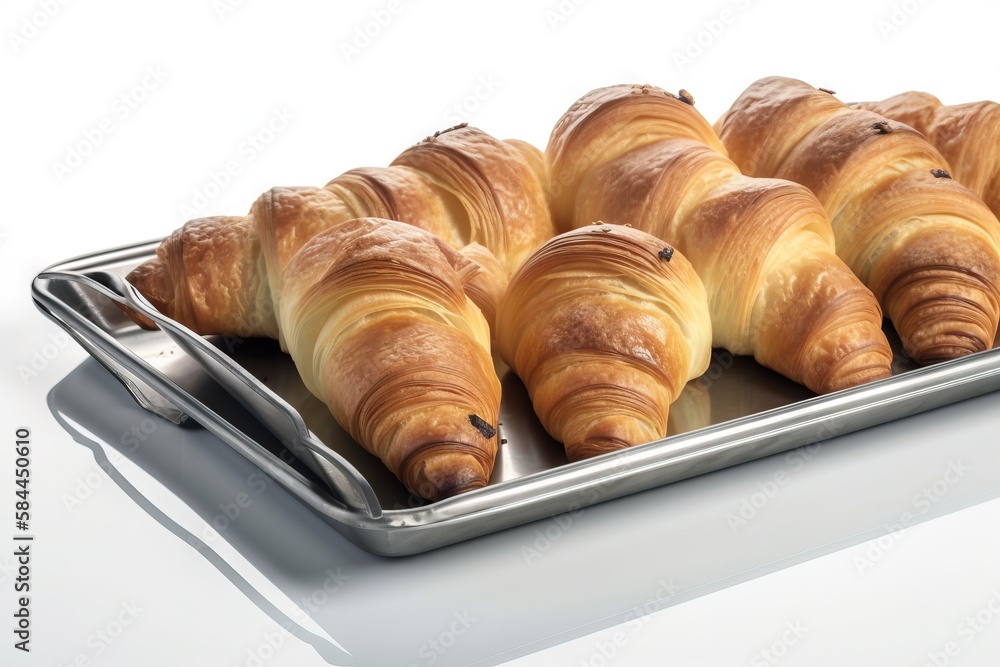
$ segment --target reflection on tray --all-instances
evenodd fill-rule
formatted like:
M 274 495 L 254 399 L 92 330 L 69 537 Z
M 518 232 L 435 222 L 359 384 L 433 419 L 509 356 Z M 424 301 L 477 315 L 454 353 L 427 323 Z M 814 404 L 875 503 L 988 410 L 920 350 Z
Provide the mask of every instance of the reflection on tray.
M 374 556 L 351 544 L 226 444 L 205 431 L 162 422 L 139 447 L 123 447 L 120 434 L 152 417 L 132 402 L 122 387 L 98 363 L 89 359 L 52 389 L 49 406 L 64 428 L 95 453 L 101 468 L 152 518 L 195 549 L 280 626 L 313 647 L 330 664 L 371 665 L 424 665 L 432 654 L 436 665 L 494 664 L 655 611 L 821 555 L 833 553 L 898 528 L 901 516 L 914 515 L 914 523 L 1000 496 L 1000 461 L 991 438 L 970 436 L 970 428 L 1000 410 L 999 392 L 785 454 L 768 457 L 416 556 L 392 560 Z M 940 477 L 954 459 L 970 470 L 926 511 L 914 507 L 913 496 Z M 788 480 L 746 523 L 733 528 L 732 516 L 781 472 Z M 441 654 L 431 647 L 458 617 L 476 620 Z M 233 518 L 224 510 L 242 493 L 253 500 Z M 844 554 L 845 568 L 853 567 L 850 552 Z M 706 406 L 694 399 L 695 414 Z
M 411 509 L 425 503 L 408 493 L 400 482 L 380 462 L 351 439 L 335 421 L 324 405 L 307 391 L 289 357 L 281 352 L 276 341 L 219 336 L 210 338 L 216 347 L 294 408 L 317 439 L 353 465 L 372 488 L 382 509 Z M 797 403 L 814 396 L 811 392 L 745 357 L 737 357 L 724 350 L 715 350 L 707 372 L 689 383 L 671 408 L 667 436 L 678 436 Z M 110 300 L 74 283 L 59 283 L 51 286 L 54 296 L 96 324 L 145 363 L 162 372 L 187 396 L 215 411 L 221 417 L 245 430 L 262 433 L 261 425 L 248 417 L 232 399 L 221 395 L 220 386 L 164 333 L 139 330 Z M 500 424 L 500 447 L 491 486 L 533 474 L 558 468 L 567 462 L 561 446 L 550 438 L 538 422 L 522 383 L 498 362 L 503 389 Z M 329 477 L 325 462 L 316 455 L 303 450 L 300 460 L 291 462 L 301 475 L 322 486 Z M 135 264 L 137 249 L 120 258 L 94 258 L 103 269 L 121 275 Z M 891 327 L 886 331 L 895 351 L 894 372 L 898 374 L 916 367 L 903 353 Z M 730 454 L 729 464 L 740 459 Z M 703 470 L 717 464 L 707 461 Z M 802 438 L 787 445 L 803 443 Z
M 724 349 L 715 349 L 707 372 L 688 383 L 671 408 L 667 436 L 678 435 L 795 403 L 816 396 L 810 390 L 758 364 L 750 357 L 732 355 Z M 409 493 L 382 464 L 353 440 L 335 421 L 324 404 L 308 392 L 289 357 L 281 352 L 276 341 L 257 339 L 238 340 L 213 336 L 216 345 L 299 412 L 310 430 L 344 456 L 370 481 L 384 508 L 414 507 L 424 502 Z M 519 378 L 497 359 L 498 371 L 502 380 L 501 433 L 502 443 L 491 483 L 495 484 L 568 463 L 562 447 L 548 435 L 534 414 L 529 396 Z M 894 372 L 899 373 L 918 367 L 904 355 L 895 332 L 887 324 L 887 334 L 895 352 Z
M 671 406 L 667 436 L 674 436 L 798 402 L 816 396 L 810 390 L 758 364 L 750 357 L 735 356 L 723 349 L 715 349 L 707 372 L 689 383 Z M 213 343 L 298 411 L 311 431 L 350 461 L 373 486 L 384 509 L 420 506 L 424 502 L 408 492 L 380 461 L 357 444 L 333 419 L 326 406 L 307 390 L 289 357 L 281 352 L 276 341 L 261 339 L 236 339 L 224 337 L 209 337 Z M 548 435 L 534 414 L 529 396 L 519 378 L 497 360 L 498 371 L 502 380 L 501 445 L 491 484 L 496 484 L 568 463 L 562 447 Z M 898 339 L 889 326 L 887 333 L 896 353 L 894 369 L 898 373 L 918 367 L 902 354 Z M 205 400 L 205 392 L 193 394 Z M 175 376 L 179 373 L 175 367 L 170 375 Z

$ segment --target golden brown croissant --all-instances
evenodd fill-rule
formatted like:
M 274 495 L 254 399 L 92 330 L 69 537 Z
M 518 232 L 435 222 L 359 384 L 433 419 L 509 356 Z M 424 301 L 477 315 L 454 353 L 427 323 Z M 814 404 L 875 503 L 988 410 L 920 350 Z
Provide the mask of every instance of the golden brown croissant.
M 570 461 L 660 439 L 666 435 L 669 407 L 688 381 L 707 370 L 711 353 L 711 327 L 705 289 L 689 262 L 669 245 L 646 233 L 619 225 L 598 224 L 558 235 L 533 254 L 512 278 L 500 306 L 497 322 L 498 352 L 524 382 L 539 420 L 553 438 L 563 443 Z
M 841 103 L 832 93 L 793 79 L 774 77 L 757 81 L 740 96 L 716 126 L 734 161 L 748 174 L 792 179 L 809 187 L 822 202 L 835 228 L 838 253 L 872 291 L 897 329 L 906 351 L 919 363 L 930 363 L 987 349 L 992 345 L 1000 315 L 1000 222 L 973 193 L 948 176 L 949 164 L 919 132 L 900 122 Z
M 128 278 L 161 312 L 203 334 L 215 333 L 278 337 L 272 310 L 280 302 L 282 272 L 291 259 L 311 237 L 347 220 L 360 217 L 377 217 L 403 221 L 432 232 L 457 249 L 479 243 L 490 252 L 471 251 L 470 257 L 484 268 L 472 297 L 493 300 L 478 304 L 491 313 L 506 277 L 535 249 L 555 233 L 541 180 L 532 161 L 532 148 L 523 142 L 502 142 L 475 128 L 459 126 L 431 136 L 400 154 L 389 168 L 354 168 L 322 187 L 278 187 L 266 192 L 254 203 L 247 217 L 213 217 L 190 221 L 161 244 L 154 259 L 133 271 Z M 502 284 L 486 284 L 486 277 L 498 279 Z
M 495 428 L 499 386 L 491 361 L 489 331 L 510 272 L 555 232 L 537 166 L 539 151 L 522 142 L 501 142 L 476 129 L 460 126 L 437 134 L 403 152 L 389 168 L 355 168 L 322 187 L 273 188 L 259 197 L 246 217 L 216 217 L 191 220 L 161 243 L 154 258 L 132 271 L 127 278 L 160 311 L 199 333 L 274 337 L 292 354 L 310 389 L 323 398 L 343 427 L 364 446 L 379 456 L 413 492 L 431 500 L 482 485 L 489 479 L 495 448 L 491 433 Z M 443 305 L 422 307 L 426 322 L 403 323 L 417 314 L 412 300 L 398 299 L 400 312 L 359 319 L 356 330 L 367 332 L 364 344 L 355 339 L 348 353 L 325 348 L 333 324 L 323 324 L 323 317 L 342 322 L 345 315 L 320 310 L 306 315 L 297 304 L 320 297 L 302 295 L 302 273 L 319 269 L 317 244 L 345 237 L 344 246 L 366 257 L 376 251 L 363 244 L 388 236 L 389 231 L 351 236 L 359 218 L 387 218 L 410 223 L 412 233 L 391 232 L 404 239 L 384 251 L 386 263 L 399 265 L 395 274 L 377 267 L 359 275 L 389 282 L 384 289 L 410 289 L 422 299 L 445 298 Z M 461 323 L 474 316 L 488 319 L 485 339 L 475 327 Z M 418 276 L 407 251 L 423 261 L 435 255 Z M 485 349 L 469 348 L 462 336 L 470 337 Z M 437 238 L 432 255 L 419 247 Z M 365 370 L 357 362 L 366 357 L 375 364 Z M 370 376 L 375 371 L 389 376 L 383 383 Z M 153 324 L 127 310 L 141 326 Z M 390 346 L 388 330 L 401 339 Z M 328 326 L 322 336 L 309 327 Z M 441 333 L 438 319 L 452 327 Z
M 882 315 L 876 300 L 835 254 L 833 233 L 819 203 L 807 189 L 789 182 L 745 177 L 729 159 L 708 122 L 695 110 L 686 92 L 679 98 L 655 87 L 619 85 L 592 91 L 571 107 L 554 128 L 547 150 L 554 215 L 560 229 L 576 228 L 598 219 L 614 223 L 628 223 L 675 245 L 693 264 L 708 292 L 715 345 L 737 354 L 751 354 L 761 363 L 821 394 L 890 376 L 891 351 L 881 327 Z
M 489 347 L 489 329 L 483 315 L 467 296 L 464 286 L 479 267 L 435 236 L 408 224 L 364 217 L 348 221 L 310 239 L 288 263 L 277 320 L 289 352 L 307 388 L 327 404 L 334 417 L 356 441 L 380 458 L 412 492 L 430 501 L 487 485 L 496 455 L 500 388 Z
M 852 106 L 869 110 L 910 126 L 922 133 L 936 147 L 951 166 L 951 175 L 968 188 L 988 205 L 996 216 L 1000 216 L 1000 103 L 986 101 L 944 106 L 938 98 L 928 93 L 912 91 L 900 94 L 882 101 L 857 104 Z

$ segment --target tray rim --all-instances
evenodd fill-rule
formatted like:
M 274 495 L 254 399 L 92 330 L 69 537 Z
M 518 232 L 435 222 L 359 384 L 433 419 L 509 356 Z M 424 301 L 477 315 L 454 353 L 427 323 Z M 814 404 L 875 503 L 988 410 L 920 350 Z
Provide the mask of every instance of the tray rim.
M 816 396 L 616 452 L 539 471 L 436 502 L 412 508 L 384 508 L 372 517 L 317 490 L 277 457 L 255 443 L 244 442 L 237 426 L 223 421 L 201 402 L 145 363 L 110 333 L 100 336 L 77 327 L 54 312 L 71 306 L 48 290 L 44 273 L 55 270 L 96 270 L 127 261 L 151 257 L 162 238 L 76 255 L 53 265 L 36 275 L 31 284 L 32 299 L 41 312 L 67 330 L 89 354 L 108 367 L 98 354 L 110 347 L 127 361 L 120 370 L 148 384 L 258 466 L 353 543 L 377 555 L 401 556 L 419 553 L 594 504 L 810 444 L 1000 389 L 1000 347 L 909 371 L 884 379 L 825 395 Z M 849 417 L 824 438 L 810 427 Z M 713 463 L 712 456 L 730 455 Z

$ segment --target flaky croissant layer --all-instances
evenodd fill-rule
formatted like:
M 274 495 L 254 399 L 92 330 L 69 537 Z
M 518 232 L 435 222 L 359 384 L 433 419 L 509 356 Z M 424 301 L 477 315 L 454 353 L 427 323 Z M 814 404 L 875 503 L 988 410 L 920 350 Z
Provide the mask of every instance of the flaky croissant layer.
M 540 150 L 522 141 L 500 141 L 479 129 L 462 125 L 437 133 L 402 152 L 389 167 L 350 169 L 322 187 L 275 187 L 259 196 L 246 217 L 214 217 L 191 220 L 170 235 L 157 250 L 157 258 L 136 268 L 127 279 L 166 315 L 200 333 L 280 337 L 272 311 L 281 303 L 283 270 L 305 243 L 318 234 L 354 218 L 373 217 L 402 221 L 433 233 L 458 250 L 472 247 L 465 253 L 484 269 L 472 292 L 485 313 L 492 314 L 507 278 L 527 256 L 555 233 L 544 189 Z M 134 317 L 139 324 L 149 326 L 142 318 Z M 473 249 L 481 245 L 487 252 Z
M 462 354 L 468 336 L 489 348 L 490 333 L 468 330 L 468 317 L 478 321 L 485 315 L 490 328 L 508 278 L 524 258 L 555 233 L 544 188 L 544 162 L 540 150 L 522 141 L 501 141 L 477 129 L 462 124 L 434 134 L 402 152 L 389 167 L 351 169 L 321 187 L 274 187 L 257 198 L 246 217 L 214 217 L 191 220 L 160 244 L 155 258 L 132 271 L 127 279 L 164 314 L 200 333 L 276 337 L 284 350 L 294 349 L 308 386 L 331 403 L 331 410 L 362 445 L 374 451 L 420 496 L 435 498 L 486 483 L 492 467 L 491 449 L 471 434 L 445 436 L 452 428 L 487 433 L 497 425 L 492 396 L 498 382 L 490 364 L 480 369 L 480 352 Z M 394 293 L 400 315 L 425 321 L 398 329 L 399 336 L 421 342 L 421 356 L 407 356 L 388 343 L 381 354 L 376 345 L 386 329 L 373 329 L 369 351 L 345 335 L 328 342 L 317 333 L 316 358 L 308 362 L 302 336 L 320 324 L 320 315 L 310 315 L 307 325 L 284 304 L 290 292 L 322 311 L 327 302 L 301 294 L 302 278 L 287 268 L 307 266 L 301 252 L 314 259 L 318 253 L 316 238 L 341 238 L 325 232 L 364 218 L 398 220 L 425 231 L 420 241 L 394 224 L 392 234 L 361 235 L 401 247 L 400 254 L 387 265 L 373 264 L 362 279 L 373 284 L 384 280 L 388 289 L 408 284 L 420 306 L 406 300 L 401 292 Z M 390 409 L 366 402 L 345 404 L 342 391 L 326 391 L 334 383 L 324 365 L 339 354 L 369 356 L 384 375 L 392 375 L 397 364 L 424 373 L 400 384 L 393 380 L 370 385 L 377 400 L 399 405 L 414 385 L 421 387 L 411 402 L 461 406 L 446 418 L 444 408 Z M 437 268 L 416 267 L 400 259 L 411 249 L 426 246 L 430 241 L 449 262 L 451 274 L 436 275 Z M 453 287 L 457 270 L 462 290 L 457 305 L 428 307 L 439 295 L 432 288 L 443 280 Z M 129 310 L 125 311 L 141 326 L 153 327 L 150 321 Z M 390 319 L 363 316 L 359 322 L 388 324 Z M 343 304 L 372 305 L 371 298 L 355 302 L 344 296 Z M 469 397 L 471 383 L 489 396 Z M 409 278 L 397 285 L 397 272 L 407 267 Z M 356 345 L 351 353 L 337 352 L 340 343 Z M 454 370 L 447 366 L 449 349 L 454 349 Z M 451 382 L 448 375 L 471 375 L 461 382 Z M 434 383 L 435 373 L 446 373 L 440 388 Z M 459 460 L 469 468 L 460 475 L 456 472 Z M 430 441 L 417 443 L 420 428 Z M 343 276 L 358 279 L 349 270 Z
M 431 501 L 488 484 L 496 454 L 500 388 L 490 352 L 490 332 L 486 320 L 462 287 L 479 268 L 434 235 L 406 224 L 379 219 L 364 218 L 348 221 L 314 237 L 292 258 L 283 274 L 283 295 L 277 317 L 288 349 L 306 386 L 328 405 L 334 417 L 358 442 L 381 459 L 411 491 Z
M 512 278 L 497 315 L 498 353 L 524 382 L 541 423 L 554 438 L 563 443 L 569 459 L 576 460 L 665 437 L 670 406 L 688 381 L 707 370 L 711 352 L 711 327 L 704 287 L 688 261 L 668 244 L 644 232 L 617 225 L 597 224 L 557 236 L 532 255 Z
M 791 179 L 806 186 L 817 196 L 833 223 L 838 253 L 877 297 L 911 357 L 924 364 L 954 358 L 991 348 L 1000 318 L 1000 222 L 980 199 L 951 177 L 949 164 L 921 133 L 902 123 L 840 102 L 832 93 L 791 78 L 771 77 L 752 83 L 715 126 L 737 164 L 748 174 Z
M 991 100 L 950 105 L 944 105 L 936 96 L 923 92 L 912 91 L 899 94 L 878 102 L 860 103 L 852 106 L 872 111 L 910 126 L 920 132 L 936 147 L 951 166 L 954 178 L 967 187 L 1000 218 L 1000 108 L 1000 104 Z
M 890 376 L 891 349 L 881 329 L 882 313 L 873 295 L 835 254 L 833 230 L 818 201 L 806 188 L 788 181 L 752 178 L 742 175 L 706 120 L 695 110 L 688 95 L 675 96 L 655 87 L 619 85 L 590 91 L 574 104 L 556 124 L 546 150 L 556 193 L 554 213 L 560 229 L 579 228 L 594 220 L 631 225 L 675 245 L 693 265 L 707 289 L 715 344 L 738 354 L 752 354 L 758 362 L 821 394 Z

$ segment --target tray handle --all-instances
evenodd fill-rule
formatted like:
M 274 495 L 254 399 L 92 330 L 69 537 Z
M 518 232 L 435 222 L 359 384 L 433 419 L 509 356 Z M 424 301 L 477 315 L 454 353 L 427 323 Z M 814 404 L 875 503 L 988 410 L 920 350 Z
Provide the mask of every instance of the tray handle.
M 356 468 L 338 453 L 316 441 L 296 410 L 231 359 L 188 328 L 162 315 L 130 284 L 118 275 L 105 271 L 78 272 L 65 270 L 48 270 L 37 275 L 38 280 L 67 281 L 83 285 L 121 305 L 128 306 L 151 320 L 183 350 L 187 353 L 261 422 L 268 430 L 293 451 L 298 447 L 306 448 L 324 460 L 329 466 L 326 478 L 339 500 L 351 508 L 362 511 L 371 518 L 380 518 L 382 509 L 373 489 Z M 112 368 L 122 368 L 122 364 L 109 359 L 107 354 L 102 354 L 101 363 L 112 362 Z M 93 346 L 84 346 L 92 353 Z

